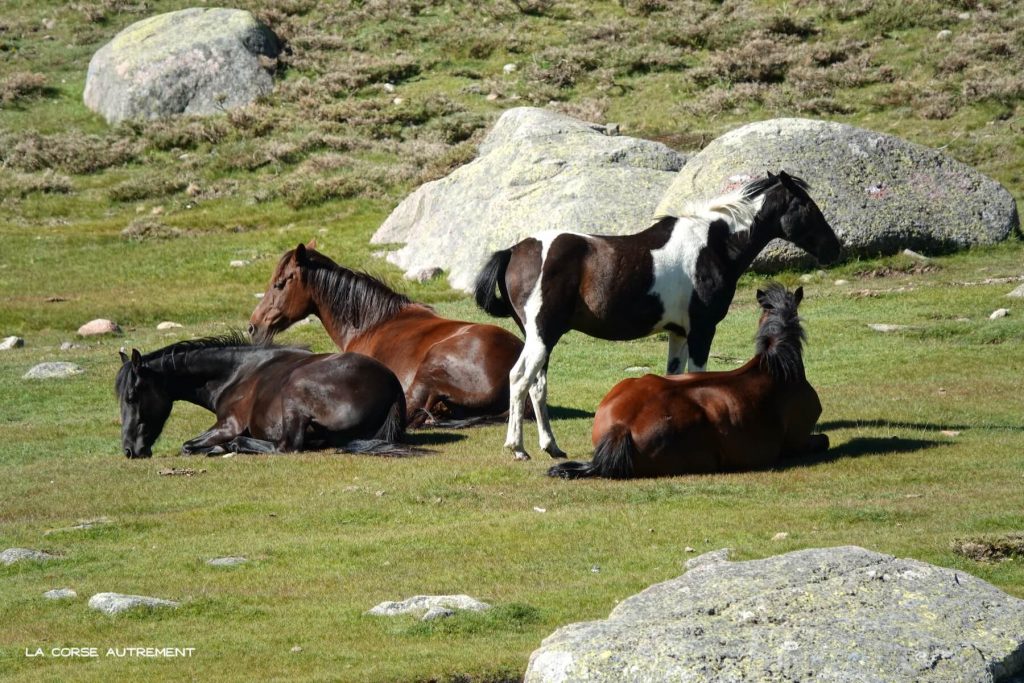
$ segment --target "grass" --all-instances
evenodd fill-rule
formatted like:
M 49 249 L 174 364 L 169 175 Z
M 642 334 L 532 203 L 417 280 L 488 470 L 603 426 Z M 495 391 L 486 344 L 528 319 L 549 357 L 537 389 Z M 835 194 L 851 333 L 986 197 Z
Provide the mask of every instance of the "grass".
M 120 346 L 151 350 L 177 340 L 243 327 L 281 252 L 313 237 L 339 262 L 369 269 L 451 317 L 485 320 L 469 301 L 437 280 L 415 285 L 372 256 L 368 238 L 398 200 L 418 184 L 467 161 L 486 126 L 509 105 L 548 105 L 691 150 L 738 124 L 778 115 L 814 115 L 861 125 L 941 148 L 1003 182 L 1018 199 L 1022 196 L 1020 97 L 1022 11 L 1016 3 L 584 2 L 316 3 L 304 0 L 247 3 L 291 43 L 274 96 L 221 117 L 108 127 L 80 104 L 88 58 L 114 32 L 148 13 L 185 7 L 179 2 L 22 3 L 0 0 L 0 335 L 21 334 L 26 348 L 0 353 L 0 545 L 39 548 L 63 555 L 61 562 L 0 567 L 0 671 L 13 680 L 203 679 L 353 680 L 516 680 L 541 639 L 563 623 L 605 617 L 616 602 L 654 582 L 676 577 L 693 554 L 724 547 L 743 560 L 806 547 L 852 544 L 966 570 L 1024 598 L 1024 566 L 1018 553 L 1001 562 L 975 561 L 956 552 L 965 539 L 996 547 L 1024 527 L 1018 500 L 1024 465 L 1019 379 L 1024 371 L 1024 318 L 1006 294 L 1023 273 L 1021 241 L 934 259 L 926 271 L 902 256 L 850 262 L 806 281 L 807 370 L 825 405 L 821 424 L 834 445 L 827 458 L 770 471 L 637 482 L 556 482 L 544 477 L 546 458 L 517 464 L 500 450 L 502 427 L 413 435 L 431 453 L 402 461 L 317 453 L 281 457 L 179 458 L 179 445 L 210 425 L 210 415 L 192 406 L 177 406 L 151 461 L 130 462 L 118 455 L 119 423 L 112 387 Z M 572 333 L 554 351 L 550 386 L 560 444 L 576 458 L 588 455 L 591 415 L 604 393 L 633 366 L 663 367 L 665 339 L 610 344 Z M 363 616 L 379 601 L 452 591 L 494 603 L 494 611 L 432 623 Z M 712 350 L 711 368 L 727 369 L 751 354 L 758 275 L 746 275 Z M 25 648 L 195 646 L 191 659 L 26 658 Z M 181 599 L 179 610 L 106 617 L 85 608 L 87 596 L 106 590 Z M 86 373 L 62 382 L 24 382 L 25 370 L 44 360 L 73 360 Z M 117 338 L 75 339 L 76 327 L 97 316 L 117 320 L 126 332 Z M 329 351 L 331 343 L 317 324 L 288 331 L 283 340 Z M 206 558 L 244 554 L 250 563 L 226 570 L 206 566 Z M 40 594 L 65 585 L 80 598 L 52 604 Z M 206 471 L 191 477 L 158 475 L 169 466 Z M 907 324 L 902 332 L 877 333 L 867 323 Z M 79 519 L 111 519 L 89 530 L 69 530 Z M 157 332 L 162 320 L 178 321 L 183 329 Z M 1004 320 L 987 319 L 998 306 L 1012 309 Z M 527 425 L 527 445 L 537 452 L 535 428 Z M 777 276 L 792 288 L 800 273 Z

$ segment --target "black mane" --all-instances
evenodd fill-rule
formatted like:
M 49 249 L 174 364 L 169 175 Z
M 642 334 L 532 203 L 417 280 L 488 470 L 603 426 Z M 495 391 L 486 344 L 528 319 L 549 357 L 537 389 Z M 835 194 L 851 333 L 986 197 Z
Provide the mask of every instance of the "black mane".
M 795 296 L 778 283 L 770 283 L 763 291 L 759 301 L 764 312 L 764 317 L 755 339 L 756 351 L 761 357 L 761 366 L 775 378 L 786 381 L 804 378 L 804 367 L 802 359 L 802 346 L 806 336 L 797 311 L 798 303 Z
M 751 181 L 744 186 L 742 192 L 744 198 L 751 199 L 763 194 L 772 187 L 779 183 L 780 181 L 778 176 L 773 175 Z M 789 177 L 798 188 L 805 192 L 809 192 L 810 188 L 809 184 L 801 178 L 790 175 Z
M 344 324 L 359 329 L 367 330 L 395 316 L 406 306 L 413 302 L 407 297 L 393 290 L 377 278 L 364 272 L 354 271 L 339 265 L 321 253 L 307 249 L 308 262 L 303 270 L 304 283 L 312 289 L 321 304 L 327 306 L 333 316 Z

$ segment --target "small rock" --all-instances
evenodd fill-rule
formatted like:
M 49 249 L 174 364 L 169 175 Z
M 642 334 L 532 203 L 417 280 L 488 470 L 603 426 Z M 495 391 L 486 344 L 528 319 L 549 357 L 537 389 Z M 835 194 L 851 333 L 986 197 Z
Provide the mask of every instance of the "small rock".
M 4 338 L 0 344 L 0 350 L 8 350 L 23 347 L 24 345 L 24 339 L 17 336 L 11 336 Z
M 940 433 L 941 434 L 948 437 L 954 437 L 959 436 L 961 432 L 957 430 L 941 430 Z
M 452 610 L 485 611 L 491 609 L 490 605 L 463 594 L 457 595 L 423 595 L 415 596 L 399 602 L 387 601 L 380 603 L 365 614 L 377 616 L 394 616 L 404 614 L 427 612 L 436 608 L 442 608 Z
M 834 281 L 834 285 L 837 286 L 843 286 L 849 284 L 849 281 L 844 279 L 838 279 Z
M 225 557 L 213 558 L 206 561 L 206 564 L 210 566 L 221 567 L 228 567 L 241 565 L 248 562 L 247 558 L 240 556 L 229 556 Z
M 165 607 L 177 607 L 181 604 L 175 601 L 139 595 L 128 595 L 108 592 L 95 594 L 89 599 L 88 606 L 93 609 L 112 615 L 140 607 L 152 608 Z
M 265 294 L 264 292 L 254 293 L 254 298 L 260 299 L 264 298 Z
M 394 93 L 396 89 L 392 83 L 383 83 L 381 87 L 387 93 Z
M 455 611 L 451 609 L 439 606 L 436 606 L 429 609 L 423 616 L 421 620 L 425 622 L 432 621 L 438 619 L 452 617 L 455 613 Z
M 56 589 L 48 591 L 43 594 L 43 597 L 50 600 L 56 600 L 69 599 L 77 597 L 77 593 L 73 590 L 69 588 L 64 588 L 60 589 Z
M 1008 316 L 1010 312 L 1009 309 L 1003 308 L 999 308 L 991 313 L 989 317 L 992 320 L 1003 318 Z
M 885 333 L 893 332 L 908 329 L 908 326 L 896 324 L 869 324 L 866 326 L 875 331 Z
M 46 379 L 65 378 L 84 373 L 84 369 L 76 364 L 64 362 L 47 362 L 36 365 L 24 374 L 22 379 Z
M 235 268 L 241 268 L 246 266 L 251 263 L 247 260 L 232 260 L 229 264 L 230 267 Z
M 694 547 L 687 546 L 683 549 L 685 553 L 694 553 L 695 551 Z
M 619 123 L 606 123 L 604 127 L 604 133 L 609 136 L 618 136 L 621 128 Z
M 70 351 L 79 348 L 79 346 L 69 341 L 64 341 L 60 346 L 60 351 Z
M 76 333 L 80 336 L 93 336 L 107 334 L 120 334 L 122 331 L 119 325 L 111 320 L 103 319 L 96 319 L 83 324 Z
M 508 63 L 503 66 L 503 71 L 505 74 L 509 74 L 513 73 L 518 70 L 518 66 L 514 63 Z
M 919 253 L 908 248 L 903 250 L 902 254 L 908 257 L 916 259 L 922 261 L 926 262 L 930 260 L 929 258 Z
M 952 36 L 952 30 L 945 29 L 939 31 L 936 35 L 937 40 L 949 40 Z
M 635 373 L 649 373 L 651 370 L 650 366 L 631 366 L 624 368 L 624 372 Z
M 790 535 L 786 532 L 779 532 L 774 534 L 771 540 L 775 541 L 786 540 Z
M 290 652 L 295 653 L 301 653 L 303 650 L 302 646 L 296 645 L 290 649 Z
M 393 104 L 397 106 L 400 105 L 404 103 L 404 98 L 400 97 L 395 97 L 393 100 Z
M 0 553 L 0 564 L 8 566 L 23 561 L 30 561 L 41 562 L 60 559 L 57 556 L 38 550 L 22 548 L 9 548 Z
M 486 96 L 486 100 L 491 102 L 495 101 L 499 99 L 499 95 L 495 92 L 491 92 Z
M 438 267 L 433 267 L 429 268 L 423 268 L 410 271 L 405 274 L 405 279 L 421 283 L 435 279 L 443 274 L 443 270 Z
M 294 322 L 294 326 L 303 326 L 312 324 L 319 321 L 319 319 L 316 315 L 312 314 L 305 318 L 295 323 Z
M 808 273 L 802 274 L 799 278 L 800 282 L 805 283 L 813 282 L 816 278 L 815 274 Z
M 1022 284 L 1016 288 L 1005 296 L 1015 298 L 1024 298 L 1024 284 Z
M 159 323 L 156 327 L 156 329 L 161 331 L 179 328 L 184 326 L 176 322 L 168 321 L 164 321 Z
M 532 509 L 536 512 L 540 513 L 544 513 L 546 512 L 546 508 L 536 506 Z
M 591 568 L 591 573 L 597 574 L 601 572 L 601 569 L 599 565 L 593 565 Z

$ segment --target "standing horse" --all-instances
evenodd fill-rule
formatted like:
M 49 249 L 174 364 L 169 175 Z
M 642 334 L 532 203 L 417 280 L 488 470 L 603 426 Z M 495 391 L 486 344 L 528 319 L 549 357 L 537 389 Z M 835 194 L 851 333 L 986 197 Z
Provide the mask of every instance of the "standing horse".
M 416 427 L 440 415 L 456 419 L 501 416 L 508 408 L 509 372 L 524 346 L 514 334 L 494 325 L 455 321 L 438 316 L 430 307 L 415 303 L 369 275 L 347 269 L 314 249 L 314 242 L 286 252 L 279 261 L 263 299 L 252 313 L 248 332 L 257 341 L 265 340 L 311 313 L 318 317 L 340 350 L 359 352 L 377 359 L 394 372 L 405 390 L 409 424 Z
M 809 252 L 822 262 L 833 262 L 840 253 L 840 241 L 809 195 L 804 182 L 783 172 L 752 182 L 737 191 L 689 208 L 686 216 L 660 218 L 648 229 L 630 236 L 603 236 L 551 231 L 525 239 L 509 249 L 495 252 L 476 280 L 476 302 L 494 317 L 512 316 L 526 336 L 524 350 L 510 373 L 509 428 L 505 445 L 517 459 L 529 459 L 523 444 L 522 413 L 528 392 L 537 418 L 540 446 L 553 457 L 564 457 L 550 428 L 546 405 L 547 363 L 553 347 L 566 332 L 573 329 L 607 340 L 630 340 L 666 330 L 669 336 L 667 373 L 682 373 L 687 355 L 690 371 L 704 371 L 717 324 L 725 317 L 735 292 L 737 280 L 771 239 L 784 238 Z
M 774 283 L 756 294 L 762 310 L 756 341 L 756 355 L 742 367 L 728 372 L 710 372 L 667 377 L 652 375 L 622 380 L 604 397 L 596 412 L 592 435 L 595 450 L 592 462 L 568 461 L 550 468 L 549 475 L 569 478 L 592 477 L 625 478 L 648 477 L 754 469 L 773 466 L 784 456 L 824 451 L 829 447 L 827 435 L 811 433 L 822 410 L 817 394 L 806 378 L 802 357 L 803 330 L 796 310 L 804 294 L 801 287 L 792 294 Z
M 121 351 L 122 364 L 115 385 L 121 407 L 123 451 L 128 458 L 148 457 L 168 418 L 174 401 L 185 400 L 214 412 L 218 419 L 212 428 L 182 445 L 182 452 L 216 454 L 231 451 L 267 453 L 338 447 L 351 452 L 400 453 L 405 451 L 394 444 L 404 436 L 404 396 L 398 380 L 383 364 L 360 354 L 315 354 L 302 349 L 272 346 L 251 346 L 237 334 L 177 343 L 143 356 L 134 348 L 130 357 Z

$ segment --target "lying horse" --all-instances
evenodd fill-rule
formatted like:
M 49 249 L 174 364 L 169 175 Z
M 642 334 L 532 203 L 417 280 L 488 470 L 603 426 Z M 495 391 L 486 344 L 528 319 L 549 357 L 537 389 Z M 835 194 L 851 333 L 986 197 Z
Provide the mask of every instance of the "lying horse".
M 251 346 L 237 334 L 176 343 L 144 356 L 133 348 L 130 356 L 120 352 L 122 362 L 115 385 L 121 408 L 123 453 L 130 458 L 148 457 L 168 418 L 174 401 L 185 400 L 214 412 L 218 419 L 212 428 L 183 444 L 181 452 L 215 454 L 231 451 L 264 453 L 312 450 L 333 447 L 352 452 L 399 454 L 406 451 L 395 444 L 404 436 L 404 397 L 401 386 L 391 371 L 377 361 L 359 354 L 315 354 L 302 349 L 273 346 Z
M 557 445 L 547 417 L 547 361 L 557 341 L 572 328 L 601 339 L 629 340 L 665 330 L 669 335 L 667 373 L 681 373 L 688 354 L 689 371 L 704 370 L 717 324 L 725 317 L 735 292 L 737 280 L 771 239 L 784 238 L 809 252 L 822 262 L 833 262 L 841 252 L 838 238 L 807 192 L 806 183 L 783 172 L 748 184 L 739 190 L 689 209 L 686 216 L 661 218 L 648 229 L 630 236 L 603 236 L 551 231 L 523 240 L 511 248 L 494 253 L 476 281 L 476 302 L 493 316 L 512 316 L 526 336 L 524 350 L 510 373 L 509 426 L 505 445 L 517 459 L 529 459 L 523 444 L 522 418 L 525 395 L 530 395 L 537 420 L 541 448 L 554 457 L 565 457 Z
M 508 408 L 509 371 L 522 350 L 522 343 L 514 334 L 494 325 L 450 320 L 437 315 L 430 307 L 415 303 L 369 275 L 347 269 L 314 249 L 314 242 L 286 252 L 279 261 L 263 298 L 252 314 L 248 331 L 255 341 L 264 341 L 312 313 L 318 317 L 340 350 L 358 352 L 376 358 L 394 372 L 405 390 L 409 425 L 418 426 L 437 417 L 456 419 L 502 416 Z
M 712 372 L 669 377 L 650 375 L 622 380 L 606 395 L 597 409 L 592 435 L 595 447 L 593 462 L 568 461 L 550 468 L 548 475 L 568 478 L 595 477 L 621 478 L 648 477 L 754 469 L 774 466 L 782 457 L 824 451 L 829 447 L 827 435 L 811 433 L 822 410 L 818 396 L 806 379 L 802 356 L 803 330 L 796 310 L 804 294 L 801 287 L 792 294 L 774 283 L 756 294 L 762 311 L 756 342 L 756 355 L 742 367 L 728 372 Z

